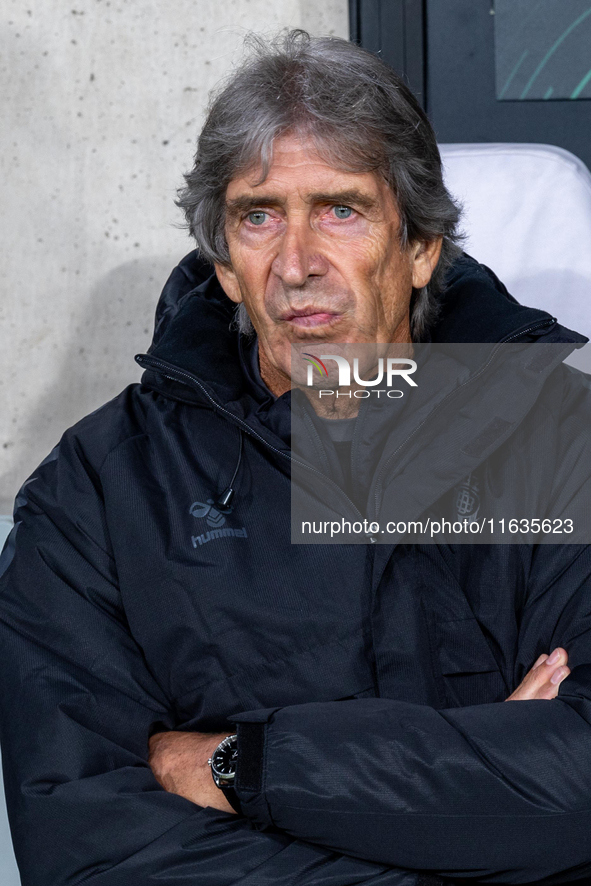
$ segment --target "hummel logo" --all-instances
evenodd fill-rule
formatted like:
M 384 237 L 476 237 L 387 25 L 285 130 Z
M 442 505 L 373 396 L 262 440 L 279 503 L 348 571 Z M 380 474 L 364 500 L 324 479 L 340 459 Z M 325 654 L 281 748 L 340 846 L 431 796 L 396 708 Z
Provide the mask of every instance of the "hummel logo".
M 220 511 L 213 507 L 214 503 L 214 499 L 208 499 L 207 504 L 200 502 L 195 502 L 191 505 L 190 512 L 194 517 L 202 518 L 206 518 L 207 525 L 217 529 L 225 524 L 225 517 Z M 226 512 L 230 513 L 233 508 L 228 508 Z
M 208 499 L 207 503 L 195 502 L 191 505 L 190 512 L 195 518 L 205 518 L 207 525 L 213 528 L 212 530 L 197 536 L 192 536 L 192 542 L 194 549 L 214 539 L 221 538 L 232 537 L 247 538 L 246 528 L 244 527 L 237 529 L 227 527 L 222 529 L 226 521 L 225 514 L 231 513 L 232 507 L 225 509 L 223 513 L 218 509 L 214 507 L 215 503 L 213 499 Z
M 202 545 L 212 540 L 220 538 L 233 537 L 246 538 L 247 536 L 245 526 L 240 529 L 227 528 L 212 530 L 198 536 L 192 536 L 192 543 L 195 548 L 199 545 Z

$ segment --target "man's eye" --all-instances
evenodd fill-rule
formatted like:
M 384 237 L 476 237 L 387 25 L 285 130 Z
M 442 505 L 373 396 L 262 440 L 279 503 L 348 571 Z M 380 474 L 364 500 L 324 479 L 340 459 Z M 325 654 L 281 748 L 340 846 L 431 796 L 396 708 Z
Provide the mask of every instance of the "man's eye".
M 259 225 L 263 224 L 267 216 L 267 213 L 260 211 L 253 211 L 247 215 L 248 220 L 255 225 Z
M 350 207 L 339 205 L 334 207 L 334 212 L 337 218 L 341 219 L 345 219 L 351 216 L 353 211 Z

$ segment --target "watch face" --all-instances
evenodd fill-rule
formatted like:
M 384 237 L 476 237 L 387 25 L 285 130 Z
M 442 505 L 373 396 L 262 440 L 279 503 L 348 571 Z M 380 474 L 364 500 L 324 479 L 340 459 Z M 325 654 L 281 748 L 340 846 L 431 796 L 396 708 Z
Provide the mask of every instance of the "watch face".
M 212 764 L 218 774 L 227 776 L 234 773 L 238 754 L 237 753 L 237 749 L 225 749 L 221 750 L 218 750 L 214 755 Z
M 230 781 L 234 778 L 236 767 L 238 754 L 235 737 L 231 736 L 223 741 L 217 748 L 211 758 L 211 765 L 214 775 L 225 781 Z

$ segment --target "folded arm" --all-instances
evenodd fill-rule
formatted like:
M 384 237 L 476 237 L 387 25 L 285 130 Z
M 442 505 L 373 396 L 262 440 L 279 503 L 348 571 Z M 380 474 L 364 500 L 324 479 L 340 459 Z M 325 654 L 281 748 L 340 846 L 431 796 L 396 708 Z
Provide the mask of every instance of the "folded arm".
M 523 615 L 522 637 L 553 619 L 553 640 L 568 650 L 571 673 L 554 700 L 525 700 L 518 704 L 489 704 L 440 710 L 383 698 L 307 704 L 237 715 L 239 737 L 263 748 L 257 766 L 249 765 L 248 780 L 238 780 L 238 791 L 245 813 L 261 828 L 272 825 L 294 836 L 380 863 L 431 870 L 445 876 L 470 877 L 491 882 L 522 883 L 551 878 L 554 883 L 591 875 L 591 623 L 591 549 L 566 545 L 561 551 L 539 552 L 554 561 L 556 571 L 541 567 L 539 584 L 532 575 L 534 591 Z M 547 610 L 562 600 L 558 617 Z M 569 588 L 566 599 L 559 585 Z
M 209 763 L 209 759 L 219 743 L 230 734 L 227 729 L 225 733 L 213 734 L 176 730 L 172 731 L 160 731 L 149 740 L 150 753 L 148 761 L 157 781 L 168 791 L 184 797 L 201 806 L 209 806 L 235 815 L 235 810 L 228 802 L 223 792 L 214 784 Z M 567 663 L 568 655 L 564 649 L 557 648 L 550 654 L 541 654 L 519 686 L 505 701 L 541 699 L 552 700 L 557 696 L 560 684 L 570 673 Z M 242 764 L 259 766 L 256 752 L 248 748 L 241 750 Z

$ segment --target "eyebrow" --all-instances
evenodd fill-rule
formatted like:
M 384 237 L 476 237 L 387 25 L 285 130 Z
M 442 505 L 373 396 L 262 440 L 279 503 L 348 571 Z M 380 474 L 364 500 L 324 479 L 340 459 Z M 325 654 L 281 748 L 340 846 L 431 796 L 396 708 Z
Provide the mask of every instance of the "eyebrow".
M 378 201 L 365 193 L 356 189 L 328 192 L 315 192 L 308 195 L 306 199 L 306 203 L 315 204 L 354 205 L 366 210 L 377 208 Z M 284 206 L 285 200 L 273 194 L 263 194 L 259 195 L 245 195 L 226 202 L 227 215 L 233 216 L 250 211 L 256 208 L 266 206 Z
M 348 205 L 352 204 L 364 209 L 370 209 L 374 208 L 378 205 L 378 201 L 369 195 L 357 189 L 350 189 L 348 190 L 333 192 L 322 192 L 310 194 L 307 201 L 313 203 L 322 203 L 340 205 Z

